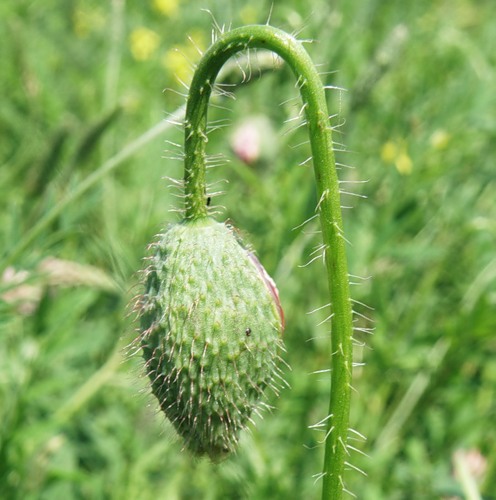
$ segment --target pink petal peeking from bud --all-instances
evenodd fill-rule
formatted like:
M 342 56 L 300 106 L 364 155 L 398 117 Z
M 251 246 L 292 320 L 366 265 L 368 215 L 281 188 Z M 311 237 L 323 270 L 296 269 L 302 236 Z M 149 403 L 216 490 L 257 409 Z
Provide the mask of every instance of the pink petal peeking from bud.
M 274 281 L 267 272 L 254 253 L 248 251 L 248 255 L 257 268 L 263 280 L 270 292 L 276 304 L 279 314 L 281 322 L 281 332 L 283 332 L 285 327 L 285 321 L 284 314 L 280 300 L 278 290 L 276 285 Z

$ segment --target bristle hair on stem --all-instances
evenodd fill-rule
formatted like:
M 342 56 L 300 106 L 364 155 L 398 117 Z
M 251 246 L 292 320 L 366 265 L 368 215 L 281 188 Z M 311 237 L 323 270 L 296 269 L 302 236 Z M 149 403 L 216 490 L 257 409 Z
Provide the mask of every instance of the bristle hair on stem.
M 228 127 L 232 124 L 231 120 L 227 119 L 220 119 L 218 120 L 209 122 L 209 124 L 207 128 L 207 135 L 217 130 Z
M 290 135 L 294 133 L 299 129 L 303 127 L 306 127 L 308 124 L 307 120 L 297 117 L 294 121 L 301 120 L 299 123 L 293 126 L 288 128 L 283 134 L 283 136 L 285 136 Z
M 175 75 L 175 77 L 178 82 L 186 91 L 188 94 L 189 92 L 189 85 L 185 82 L 179 76 Z M 186 95 L 188 95 L 187 93 Z
M 336 162 L 336 166 L 342 168 L 351 169 L 355 169 L 355 167 L 351 165 L 345 164 L 341 162 Z
M 367 309 L 371 311 L 374 311 L 375 309 L 373 307 L 366 304 L 356 299 L 351 298 L 350 300 L 351 302 Z M 364 278 L 366 280 L 371 278 Z
M 285 120 L 283 123 L 290 123 L 292 122 L 301 120 L 301 116 L 297 114 L 297 115 L 291 117 Z M 301 122 L 300 125 L 298 126 L 301 126 Z
M 326 90 L 337 90 L 341 92 L 347 92 L 347 89 L 342 87 L 331 85 L 325 85 L 323 88 Z M 334 72 L 327 72 L 329 73 L 324 73 L 324 75 L 332 74 Z
M 325 309 L 329 308 L 331 305 L 331 303 L 328 303 L 316 308 L 306 313 L 307 315 L 314 314 L 314 313 L 322 310 Z
M 250 52 L 248 51 L 247 51 L 247 59 L 246 57 L 247 65 L 247 69 L 249 70 L 249 74 L 247 75 L 243 67 L 240 63 L 240 57 L 236 56 L 233 58 L 235 63 L 240 71 L 242 75 L 242 83 L 243 83 L 250 80 L 251 78 L 251 68 L 249 56 Z
M 224 88 L 225 87 L 227 87 L 227 85 L 222 85 L 216 84 L 214 87 L 215 96 L 222 97 L 236 101 L 236 97 L 234 93 Z M 233 111 L 229 108 L 223 107 L 219 105 L 213 105 L 213 107 L 227 111 L 231 112 Z
M 163 92 L 167 92 L 165 91 L 171 92 L 185 99 L 186 99 L 188 94 L 183 94 L 185 93 L 180 92 L 176 89 L 170 88 L 164 88 Z M 179 123 L 178 123 L 179 125 L 181 124 Z
M 300 101 L 298 97 L 299 96 L 293 96 L 284 100 L 279 103 L 279 106 L 283 106 L 290 103 L 295 105 L 298 104 L 299 106 Z
M 184 156 L 183 154 L 179 154 L 170 150 L 165 150 L 164 152 L 165 154 L 161 157 L 163 158 L 172 161 L 177 161 L 184 162 Z
M 319 323 L 318 322 L 317 327 L 321 326 L 326 323 L 329 323 L 332 319 L 334 317 L 334 313 L 332 313 L 323 320 Z
M 314 256 L 304 264 L 297 267 L 301 268 L 305 268 L 309 266 L 313 263 L 320 260 L 324 261 L 324 254 L 323 252 L 319 254 Z
M 308 158 L 303 161 L 299 163 L 299 166 L 305 166 L 309 164 L 312 160 L 312 156 L 309 156 Z
M 180 192 L 184 193 L 184 180 L 182 179 L 176 179 L 169 176 L 167 176 L 162 179 L 166 179 L 169 183 L 167 187 L 172 190 L 180 190 Z
M 330 339 L 330 331 L 327 335 L 323 335 L 315 336 L 311 337 L 304 342 L 309 342 L 322 339 Z
M 332 373 L 332 369 L 328 368 L 330 369 L 326 369 L 316 370 L 312 372 L 310 372 L 310 375 L 314 375 L 325 374 Z
M 309 145 L 310 144 L 309 140 L 306 140 L 294 145 L 289 144 L 291 145 L 288 146 L 292 149 L 296 149 L 300 147 Z
M 192 45 L 196 50 L 200 57 L 203 56 L 204 52 L 203 51 L 198 45 L 193 38 L 189 35 L 188 34 L 187 38 Z
M 358 317 L 364 319 L 369 322 L 372 322 L 373 320 L 367 316 L 355 310 L 353 310 L 353 314 Z
M 347 191 L 341 189 L 340 192 L 341 195 L 345 195 L 352 196 L 364 199 L 368 198 L 367 197 L 366 195 L 358 194 L 360 193 L 355 193 Z
M 366 366 L 366 363 L 362 362 L 353 362 L 352 367 L 355 368 L 360 368 Z
M 359 332 L 364 333 L 368 335 L 372 335 L 374 333 L 375 329 L 375 328 L 356 327 L 354 327 L 353 330 L 355 332 Z
M 318 213 L 313 215 L 297 226 L 296 225 L 293 229 L 292 227 L 292 231 L 303 228 L 303 227 L 311 222 L 315 219 L 319 217 L 319 215 Z
M 314 480 L 314 485 L 315 485 L 324 478 L 327 474 L 327 472 L 321 472 L 312 475 L 312 478 L 316 478 Z

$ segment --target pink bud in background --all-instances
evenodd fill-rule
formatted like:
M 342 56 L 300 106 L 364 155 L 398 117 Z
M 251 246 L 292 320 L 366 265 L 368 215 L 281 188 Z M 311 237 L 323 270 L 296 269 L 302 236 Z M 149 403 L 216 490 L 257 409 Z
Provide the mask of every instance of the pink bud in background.
M 248 165 L 251 165 L 261 160 L 274 155 L 276 151 L 274 135 L 270 122 L 266 117 L 260 116 L 254 116 L 246 119 L 238 125 L 231 137 L 231 146 L 234 152 L 239 159 Z

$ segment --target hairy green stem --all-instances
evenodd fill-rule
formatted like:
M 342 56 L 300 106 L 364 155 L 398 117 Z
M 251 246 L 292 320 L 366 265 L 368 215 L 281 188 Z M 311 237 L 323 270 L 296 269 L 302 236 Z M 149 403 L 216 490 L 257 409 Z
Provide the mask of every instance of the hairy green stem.
M 207 197 L 205 181 L 205 150 L 207 139 L 206 131 L 208 102 L 218 73 L 226 61 L 237 52 L 252 48 L 265 48 L 278 54 L 291 68 L 297 79 L 308 123 L 318 197 L 318 202 L 332 310 L 332 334 L 330 414 L 327 420 L 328 426 L 326 434 L 323 473 L 323 499 L 341 499 L 344 491 L 344 473 L 347 454 L 352 366 L 352 313 L 344 238 L 343 234 L 339 187 L 332 145 L 331 130 L 323 86 L 315 67 L 306 51 L 295 38 L 280 30 L 267 26 L 254 25 L 236 29 L 222 35 L 207 51 L 199 62 L 190 87 L 185 120 L 185 215 L 188 220 L 207 216 Z

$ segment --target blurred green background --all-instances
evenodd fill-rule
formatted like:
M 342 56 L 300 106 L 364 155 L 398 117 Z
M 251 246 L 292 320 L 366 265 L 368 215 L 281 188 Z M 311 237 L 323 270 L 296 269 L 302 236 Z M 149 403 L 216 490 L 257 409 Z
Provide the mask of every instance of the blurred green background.
M 81 0 L 3 0 L 0 5 L 1 89 L 0 124 L 0 228 L 2 245 L 0 299 L 0 499 L 319 499 L 323 435 L 309 428 L 327 415 L 329 375 L 311 373 L 327 368 L 331 348 L 325 309 L 308 315 L 327 301 L 321 261 L 306 266 L 319 243 L 316 222 L 294 229 L 314 214 L 316 200 L 305 127 L 298 127 L 299 100 L 291 72 L 250 53 L 250 63 L 224 77 L 231 83 L 251 80 L 229 89 L 237 100 L 217 97 L 209 117 L 215 129 L 209 136 L 209 153 L 223 153 L 231 161 L 208 173 L 227 192 L 213 201 L 222 207 L 217 220 L 229 219 L 246 234 L 278 285 L 286 315 L 286 377 L 292 388 L 272 402 L 276 408 L 243 437 L 238 454 L 220 465 L 189 458 L 148 392 L 139 354 L 125 355 L 135 327 L 127 305 L 139 290 L 139 271 L 147 245 L 164 225 L 177 220 L 181 201 L 165 176 L 181 178 L 181 162 L 163 158 L 180 155 L 181 131 L 163 121 L 182 105 L 193 65 L 210 42 L 212 29 L 267 21 L 272 2 L 149 0 L 141 2 Z M 355 369 L 352 426 L 368 439 L 357 441 L 351 464 L 367 472 L 367 477 L 351 469 L 347 474 L 347 487 L 361 499 L 411 499 L 496 498 L 496 199 L 496 21 L 493 0 L 346 1 L 290 0 L 272 5 L 271 24 L 314 42 L 305 45 L 322 72 L 323 84 L 347 89 L 328 91 L 342 180 L 367 182 L 345 185 L 355 196 L 344 196 L 346 232 L 351 272 L 360 278 L 351 290 L 363 317 L 357 327 L 376 329 L 354 356 L 367 366 Z M 237 147 L 239 134 L 256 145 L 249 155 Z

